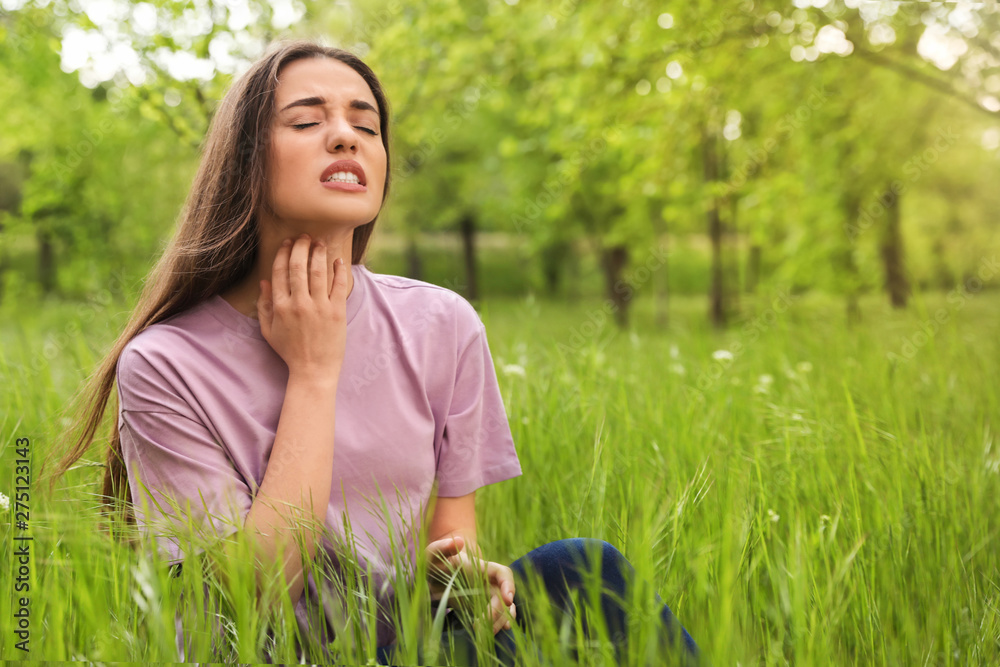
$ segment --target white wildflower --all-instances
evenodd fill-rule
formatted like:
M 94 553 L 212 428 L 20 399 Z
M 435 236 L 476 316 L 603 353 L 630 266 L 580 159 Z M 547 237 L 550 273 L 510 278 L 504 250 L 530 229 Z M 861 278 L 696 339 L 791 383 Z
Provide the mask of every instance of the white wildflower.
M 670 345 L 670 357 L 674 359 L 679 358 L 680 354 L 678 346 L 675 344 Z
M 769 519 L 773 522 L 778 522 L 780 518 L 780 516 L 772 509 L 768 509 L 768 515 Z
M 802 361 L 804 362 L 799 362 L 796 366 L 796 368 L 799 372 L 804 374 L 812 371 L 813 367 L 811 363 L 807 361 Z
M 671 364 L 669 368 L 670 372 L 681 376 L 685 375 L 686 371 L 685 367 L 681 364 L 676 362 Z
M 634 348 L 638 348 L 641 342 L 639 336 L 633 330 L 629 335 L 630 342 Z
M 0 491 L 0 510 L 5 512 L 9 510 L 10 504 L 9 497 L 4 494 Z
M 518 376 L 522 378 L 526 376 L 526 372 L 523 366 L 516 364 L 504 364 L 501 368 L 503 374 L 509 376 L 513 375 Z
M 757 382 L 753 389 L 754 393 L 761 394 L 766 394 L 770 392 L 771 385 L 773 384 L 773 377 L 768 374 L 763 374 L 758 377 Z
M 713 359 L 720 361 L 726 360 L 731 361 L 735 358 L 731 351 L 725 350 L 716 350 L 712 355 Z

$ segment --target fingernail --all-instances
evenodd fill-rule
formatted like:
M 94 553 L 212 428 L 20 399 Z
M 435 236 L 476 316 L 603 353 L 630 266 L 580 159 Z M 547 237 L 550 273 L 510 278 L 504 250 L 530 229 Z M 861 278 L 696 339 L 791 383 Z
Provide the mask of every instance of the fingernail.
M 282 246 L 285 247 L 286 247 L 292 244 L 292 240 L 290 239 L 286 239 L 282 242 Z

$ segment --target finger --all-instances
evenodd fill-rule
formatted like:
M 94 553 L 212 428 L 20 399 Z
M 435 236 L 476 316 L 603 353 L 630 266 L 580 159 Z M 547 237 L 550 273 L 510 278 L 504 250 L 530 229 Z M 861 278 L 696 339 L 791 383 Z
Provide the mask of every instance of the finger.
M 311 242 L 308 236 L 304 234 L 293 242 L 288 264 L 288 275 L 290 295 L 308 295 L 307 269 Z
M 491 581 L 500 589 L 506 604 L 510 604 L 513 600 L 515 591 L 515 586 L 512 569 L 499 563 L 491 562 L 487 564 L 487 573 Z
M 457 544 L 455 537 L 447 537 L 433 542 L 427 545 L 426 550 L 429 555 L 435 556 L 443 559 L 456 554 L 461 550 Z
M 336 301 L 346 301 L 348 295 L 349 279 L 352 267 L 344 262 L 342 258 L 335 259 L 335 268 L 332 287 L 330 291 L 330 296 L 333 300 L 336 296 Z
M 460 552 L 460 543 L 452 537 L 448 537 L 431 543 L 425 548 L 429 561 L 430 574 L 433 575 L 450 572 L 461 563 L 453 562 Z
M 450 536 L 436 541 L 427 546 L 428 550 L 434 551 L 444 557 L 450 558 L 461 553 L 465 546 L 465 541 L 463 537 L 459 536 Z
M 321 241 L 317 241 L 312 250 L 309 265 L 309 292 L 311 296 L 328 295 L 327 284 L 327 260 L 325 244 Z
M 506 619 L 503 614 L 504 607 L 499 598 L 495 595 L 491 597 L 490 604 L 490 611 L 492 619 L 493 629 L 494 634 L 500 631 L 506 623 Z
M 265 279 L 260 281 L 260 292 L 257 301 L 258 320 L 260 324 L 262 333 L 265 337 L 265 339 L 269 337 L 273 312 L 273 307 L 271 291 L 271 282 Z
M 515 590 L 515 585 L 512 578 L 503 580 L 500 585 L 501 593 L 506 604 L 510 604 L 513 602 Z
M 290 253 L 292 246 L 292 239 L 285 239 L 277 252 L 273 263 L 271 280 L 273 287 L 273 298 L 278 301 L 282 301 L 290 294 L 288 280 L 288 265 Z
M 510 614 L 506 618 L 504 625 L 502 629 L 509 630 L 512 628 L 512 620 L 516 618 L 516 609 L 514 604 L 511 604 L 507 611 Z

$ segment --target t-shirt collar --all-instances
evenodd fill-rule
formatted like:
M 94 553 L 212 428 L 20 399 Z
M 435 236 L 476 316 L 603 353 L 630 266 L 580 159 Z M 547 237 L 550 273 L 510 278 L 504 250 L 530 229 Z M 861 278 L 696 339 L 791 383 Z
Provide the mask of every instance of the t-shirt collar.
M 259 320 L 243 314 L 226 301 L 219 293 L 207 301 L 212 313 L 222 324 L 239 333 L 248 337 L 264 340 L 260 327 Z M 346 306 L 347 325 L 349 326 L 361 308 L 366 296 L 369 278 L 368 269 L 362 264 L 353 264 L 352 269 L 354 284 L 352 290 L 348 296 Z

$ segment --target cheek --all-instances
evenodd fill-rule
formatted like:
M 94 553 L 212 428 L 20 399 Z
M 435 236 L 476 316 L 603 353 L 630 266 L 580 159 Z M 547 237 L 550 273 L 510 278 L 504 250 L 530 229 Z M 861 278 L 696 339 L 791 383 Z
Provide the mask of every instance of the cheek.
M 379 183 L 384 190 L 384 186 L 387 169 L 387 156 L 386 156 L 384 149 L 378 157 L 378 170 L 380 174 Z

